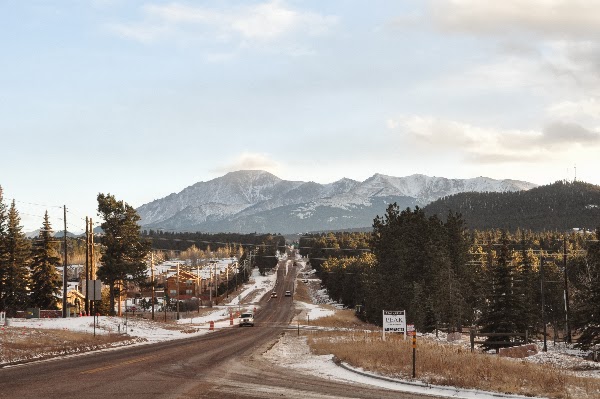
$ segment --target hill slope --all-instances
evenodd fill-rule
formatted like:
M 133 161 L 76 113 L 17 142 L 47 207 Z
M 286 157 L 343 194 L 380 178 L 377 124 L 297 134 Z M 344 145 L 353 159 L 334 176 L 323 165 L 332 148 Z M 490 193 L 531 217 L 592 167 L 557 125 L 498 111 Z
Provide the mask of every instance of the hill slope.
M 590 184 L 582 182 L 564 182 L 560 181 L 549 185 L 537 187 L 530 190 L 524 191 L 497 193 L 461 193 L 441 198 L 427 205 L 423 210 L 430 215 L 436 215 L 443 219 L 449 211 L 458 212 L 462 214 L 469 228 L 482 229 L 498 228 L 513 230 L 517 228 L 539 231 L 546 230 L 557 230 L 562 231 L 574 228 L 584 228 L 590 230 L 600 226 L 600 186 Z

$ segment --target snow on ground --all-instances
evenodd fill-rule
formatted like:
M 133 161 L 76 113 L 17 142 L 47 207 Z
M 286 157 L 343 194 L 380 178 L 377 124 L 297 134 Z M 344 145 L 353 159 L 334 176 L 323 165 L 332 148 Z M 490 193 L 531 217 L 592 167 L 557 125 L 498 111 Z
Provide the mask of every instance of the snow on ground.
M 296 308 L 304 311 L 298 317 L 298 319 L 305 319 L 312 320 L 333 315 L 335 311 L 331 309 L 326 309 L 321 306 L 315 304 L 311 304 L 304 302 L 295 302 Z
M 210 313 L 194 317 L 193 312 L 181 314 L 183 318 L 177 321 L 179 328 L 174 328 L 168 324 L 158 323 L 138 317 L 99 316 L 95 328 L 97 334 L 107 334 L 126 333 L 130 336 L 142 338 L 148 343 L 153 343 L 196 336 L 209 333 L 210 322 L 214 321 L 214 330 L 231 327 L 230 316 L 230 311 L 237 312 L 257 308 L 255 301 L 274 288 L 277 273 L 273 273 L 263 276 L 258 273 L 258 269 L 254 269 L 250 282 L 246 284 L 240 294 L 232 299 L 230 303 L 220 306 L 214 306 Z M 74 317 L 72 318 L 25 319 L 9 319 L 10 327 L 66 330 L 90 333 L 94 333 L 94 317 Z M 155 312 L 155 319 L 161 320 L 163 312 Z
M 445 397 L 472 399 L 513 398 L 523 399 L 527 397 L 516 395 L 507 395 L 482 391 L 430 385 L 428 384 L 398 379 L 384 378 L 344 364 L 344 368 L 336 365 L 332 355 L 311 355 L 305 336 L 297 336 L 293 334 L 285 334 L 280 339 L 264 356 L 268 360 L 283 367 L 290 368 L 322 378 L 344 381 L 350 383 L 360 383 L 398 391 L 434 395 Z
M 321 377 L 354 383 L 368 384 L 383 388 L 407 392 L 434 394 L 442 397 L 487 399 L 496 398 L 525 398 L 522 396 L 510 395 L 429 385 L 425 383 L 381 377 L 347 365 L 337 365 L 330 356 L 319 356 L 311 354 L 305 336 L 298 337 L 293 334 L 284 334 L 276 344 L 264 355 L 266 359 L 282 366 Z M 250 283 L 245 285 L 241 293 L 228 304 L 214 307 L 212 312 L 206 315 L 178 320 L 180 329 L 164 328 L 169 326 L 138 318 L 130 318 L 125 322 L 125 317 L 100 317 L 96 332 L 103 334 L 122 332 L 126 329 L 129 335 L 146 339 L 148 343 L 158 342 L 207 334 L 210 320 L 215 322 L 215 330 L 230 327 L 229 312 L 230 308 L 246 310 L 256 306 L 254 301 L 273 289 L 276 283 L 276 273 L 261 277 L 255 269 Z M 577 375 L 600 377 L 599 364 L 581 359 L 581 353 L 574 353 L 563 345 L 548 343 L 548 352 L 542 352 L 525 359 L 532 362 L 552 364 L 560 368 L 577 369 Z M 11 325 L 17 327 L 62 329 L 93 332 L 93 317 L 79 317 L 62 319 L 11 319 Z M 314 304 L 295 302 L 297 307 L 301 312 L 298 317 L 308 317 L 313 320 L 333 314 L 333 310 L 325 308 L 321 304 L 335 305 L 328 297 L 325 290 L 315 290 L 311 292 Z M 437 339 L 441 341 L 446 340 L 446 336 L 441 333 Z M 469 345 L 467 339 L 454 344 Z M 428 339 L 435 339 L 435 335 L 429 335 Z

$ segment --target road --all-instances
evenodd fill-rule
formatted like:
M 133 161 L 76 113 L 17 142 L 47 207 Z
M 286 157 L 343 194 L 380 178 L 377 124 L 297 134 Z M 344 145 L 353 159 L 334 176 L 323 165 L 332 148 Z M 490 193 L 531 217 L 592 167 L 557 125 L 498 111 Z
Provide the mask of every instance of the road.
M 262 353 L 274 344 L 294 315 L 293 299 L 284 295 L 285 290 L 292 290 L 296 269 L 291 267 L 288 275 L 284 276 L 285 267 L 279 267 L 277 288 L 278 298 L 271 298 L 269 293 L 260 300 L 260 309 L 255 317 L 256 327 L 232 327 L 202 336 L 156 344 L 139 346 L 32 363 L 0 369 L 0 398 L 38 399 L 89 398 L 140 399 L 237 398 L 271 398 L 275 397 L 308 399 L 355 398 L 411 398 L 426 397 L 413 394 L 406 394 L 363 385 L 344 383 L 301 374 L 296 371 L 277 366 L 263 359 Z

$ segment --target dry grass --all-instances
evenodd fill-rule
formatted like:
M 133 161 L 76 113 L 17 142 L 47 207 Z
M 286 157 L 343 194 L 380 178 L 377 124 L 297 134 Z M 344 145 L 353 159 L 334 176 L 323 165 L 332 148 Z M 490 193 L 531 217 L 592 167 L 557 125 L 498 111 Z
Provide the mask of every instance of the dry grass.
M 303 282 L 302 283 L 302 278 L 298 277 L 296 281 L 296 286 L 294 294 L 294 300 L 308 303 L 312 303 L 312 301 L 308 288 L 308 284 Z
M 335 315 L 316 319 L 310 321 L 310 326 L 315 326 L 331 328 L 343 329 L 376 330 L 376 327 L 370 324 L 365 323 L 356 317 L 353 310 L 348 309 L 346 310 L 336 310 Z M 327 308 L 327 305 L 322 305 L 323 308 Z
M 92 334 L 62 330 L 38 329 L 13 327 L 5 327 L 0 332 L 0 364 L 26 361 L 34 359 L 41 359 L 101 349 L 140 341 L 140 338 L 133 339 L 127 336 L 117 335 L 96 335 L 95 338 Z
M 526 395 L 544 396 L 551 398 L 579 398 L 583 399 L 600 398 L 600 380 L 575 376 L 566 371 L 546 365 L 540 365 L 520 360 L 502 358 L 494 355 L 474 353 L 462 347 L 439 343 L 419 338 L 417 345 L 416 373 L 418 378 L 434 384 Z M 357 367 L 390 376 L 408 378 L 412 377 L 412 348 L 410 339 L 405 341 L 398 335 L 388 335 L 385 342 L 381 340 L 381 331 L 373 332 L 362 328 L 358 331 L 320 331 L 309 333 L 308 342 L 313 352 L 317 354 L 332 354 L 342 361 Z M 350 316 L 344 312 L 340 312 L 339 321 L 337 316 L 316 320 L 321 326 L 348 327 L 360 321 L 352 321 Z

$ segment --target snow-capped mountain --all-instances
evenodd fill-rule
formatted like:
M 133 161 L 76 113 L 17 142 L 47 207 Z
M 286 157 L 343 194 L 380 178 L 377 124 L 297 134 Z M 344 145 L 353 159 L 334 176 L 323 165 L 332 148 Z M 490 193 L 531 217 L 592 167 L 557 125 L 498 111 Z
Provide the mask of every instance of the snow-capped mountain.
M 482 177 L 467 179 L 451 179 L 421 175 L 398 177 L 376 174 L 362 182 L 345 178 L 329 184 L 283 180 L 266 171 L 246 170 L 228 173 L 224 176 L 205 182 L 199 182 L 179 192 L 141 206 L 137 210 L 141 218 L 141 223 L 144 228 L 184 231 L 272 232 L 287 233 L 369 227 L 376 215 L 382 215 L 389 203 L 397 202 L 401 207 L 423 206 L 439 198 L 461 192 L 500 192 L 526 190 L 537 186 L 527 182 L 511 180 L 498 180 Z

